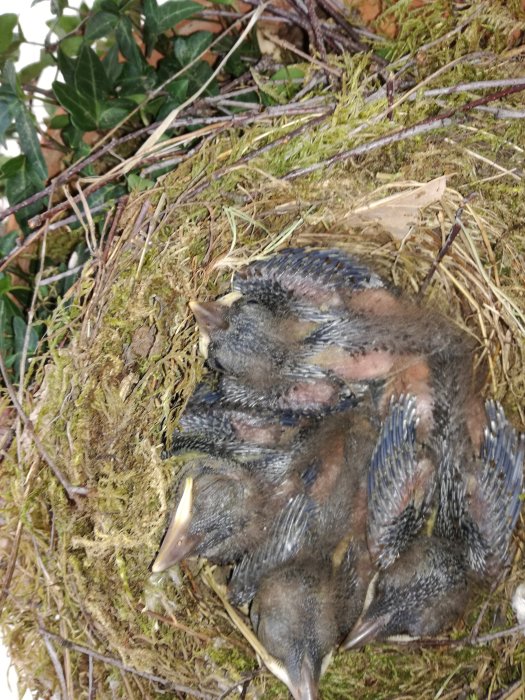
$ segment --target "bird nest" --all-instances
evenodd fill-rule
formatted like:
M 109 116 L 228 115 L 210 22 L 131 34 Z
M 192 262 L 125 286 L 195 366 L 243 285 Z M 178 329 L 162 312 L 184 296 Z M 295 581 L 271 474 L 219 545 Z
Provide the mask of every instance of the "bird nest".
M 284 687 L 263 669 L 221 597 L 226 572 L 192 560 L 159 576 L 148 570 L 161 540 L 181 459 L 161 460 L 161 452 L 204 370 L 188 300 L 212 298 L 228 290 L 232 270 L 254 258 L 290 246 L 337 247 L 368 259 L 384 276 L 446 313 L 477 340 L 477 360 L 488 363 L 486 394 L 499 399 L 516 428 L 525 425 L 525 310 L 523 284 L 525 277 L 525 203 L 519 171 L 525 134 L 513 120 L 478 111 L 444 131 L 382 144 L 380 138 L 393 131 L 382 101 L 364 101 L 368 63 L 360 57 L 338 66 L 348 74 L 348 90 L 329 111 L 285 116 L 209 139 L 156 188 L 136 194 L 119 219 L 119 235 L 109 236 L 49 322 L 46 350 L 29 367 L 22 409 L 32 425 L 19 419 L 15 440 L 3 459 L 1 543 L 5 554 L 2 630 L 20 675 L 20 684 L 43 697 L 83 698 L 224 697 L 287 697 Z M 478 595 L 465 618 L 446 639 L 411 645 L 379 645 L 337 655 L 320 684 L 323 698 L 408 698 L 507 697 L 518 688 L 525 652 L 520 633 L 504 631 L 516 624 L 509 601 L 516 586 L 525 578 L 520 545 L 525 532 L 521 523 L 514 538 L 516 554 L 510 571 L 491 592 Z M 468 66 L 470 80 L 507 75 L 512 65 L 494 57 L 489 62 Z M 428 101 L 414 93 L 414 102 L 402 102 L 394 111 L 397 120 L 427 119 Z M 379 144 L 355 158 L 330 159 L 350 146 L 374 142 Z M 429 48 L 421 79 L 434 71 L 439 56 Z M 465 77 L 456 63 L 446 74 L 448 84 L 461 82 Z M 87 493 L 66 493 L 56 474 L 68 485 L 87 487 Z M 454 240 L 435 264 L 449 237 Z

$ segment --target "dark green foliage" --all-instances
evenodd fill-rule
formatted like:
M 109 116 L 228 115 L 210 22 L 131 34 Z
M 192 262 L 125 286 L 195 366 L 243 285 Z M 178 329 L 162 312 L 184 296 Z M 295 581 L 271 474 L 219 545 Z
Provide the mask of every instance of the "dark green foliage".
M 14 209 L 19 230 L 16 235 L 0 236 L 2 259 L 10 254 L 32 230 L 31 219 L 56 203 L 63 194 L 57 187 L 52 202 L 41 194 L 49 181 L 48 165 L 44 157 L 40 128 L 34 115 L 34 101 L 43 92 L 35 87 L 44 68 L 51 66 L 57 70 L 51 91 L 46 91 L 44 98 L 49 116 L 45 126 L 52 130 L 52 142 L 45 147 L 60 150 L 62 169 L 79 164 L 92 153 L 93 138 L 86 138 L 87 132 L 97 132 L 97 140 L 102 140 L 110 129 L 116 139 L 138 130 L 141 134 L 120 150 L 116 148 L 75 171 L 82 176 L 99 176 L 135 151 L 148 136 L 143 127 L 163 118 L 189 98 L 209 80 L 202 97 L 217 95 L 225 82 L 249 70 L 245 55 L 252 62 L 260 57 L 254 36 L 246 43 L 246 52 L 236 51 L 223 70 L 212 79 L 213 70 L 239 37 L 237 29 L 213 49 L 210 62 L 202 58 L 216 37 L 209 32 L 199 31 L 184 36 L 179 33 L 180 23 L 202 12 L 202 6 L 191 0 L 171 0 L 159 6 L 156 0 L 98 0 L 92 9 L 83 6 L 72 14 L 66 0 L 52 3 L 53 18 L 48 22 L 50 32 L 42 48 L 39 60 L 17 72 L 15 66 L 20 46 L 25 40 L 16 13 L 0 14 L 0 148 L 9 139 L 18 141 L 20 154 L 10 157 L 0 155 L 0 193 Z M 27 300 L 19 298 L 13 275 L 19 271 L 10 266 L 3 273 L 0 288 L 0 330 L 2 334 L 2 351 L 15 371 L 33 282 L 32 272 L 27 273 Z M 93 213 L 96 236 L 101 234 L 107 213 L 118 197 L 152 187 L 163 170 L 159 167 L 154 176 L 142 175 L 138 167 L 117 182 L 100 188 L 87 197 L 89 205 L 98 209 Z M 68 245 L 48 260 L 50 274 L 64 270 L 72 249 Z M 63 284 L 42 288 L 50 293 L 49 300 L 38 295 L 42 309 L 53 310 L 53 300 Z M 38 248 L 32 247 L 28 254 L 34 257 L 28 268 L 37 271 Z M 32 351 L 36 341 L 35 331 L 31 330 L 28 351 Z M 81 231 L 80 224 L 73 221 L 69 227 Z M 249 99 L 256 102 L 260 99 L 256 90 Z M 76 276 L 66 277 L 69 286 Z M 29 198 L 27 205 L 16 207 Z

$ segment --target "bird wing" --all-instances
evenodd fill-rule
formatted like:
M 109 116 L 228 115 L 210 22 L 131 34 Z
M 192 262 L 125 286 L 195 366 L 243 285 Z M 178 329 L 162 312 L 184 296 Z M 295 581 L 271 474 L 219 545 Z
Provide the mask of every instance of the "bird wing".
M 503 409 L 497 401 L 489 400 L 485 405 L 488 421 L 481 450 L 481 469 L 467 485 L 466 492 L 466 509 L 464 527 L 470 568 L 482 576 L 495 574 L 505 562 L 510 539 L 521 509 L 521 496 L 523 485 L 523 467 L 525 451 L 525 435 L 517 433 L 507 420 Z
M 416 441 L 416 400 L 410 396 L 403 396 L 391 403 L 389 412 L 382 426 L 371 461 L 368 479 L 368 541 L 370 550 L 378 565 L 384 567 L 392 563 L 420 530 L 429 511 L 434 487 L 434 469 L 427 458 L 419 459 Z
M 309 521 L 313 508 L 311 501 L 306 497 L 300 494 L 289 500 L 280 513 L 261 546 L 257 548 L 243 558 L 240 563 L 235 566 L 230 581 L 228 589 L 230 599 L 234 604 L 239 605 L 250 601 L 256 593 L 260 579 L 268 572 L 292 559 L 303 546 L 307 538 Z
M 386 283 L 371 269 L 356 259 L 339 250 L 312 250 L 289 248 L 269 258 L 255 261 L 235 274 L 233 281 L 233 289 L 245 295 L 276 297 L 279 289 L 283 295 L 288 291 L 293 293 L 295 297 L 315 300 L 323 297 L 328 291 L 372 289 L 385 287 Z

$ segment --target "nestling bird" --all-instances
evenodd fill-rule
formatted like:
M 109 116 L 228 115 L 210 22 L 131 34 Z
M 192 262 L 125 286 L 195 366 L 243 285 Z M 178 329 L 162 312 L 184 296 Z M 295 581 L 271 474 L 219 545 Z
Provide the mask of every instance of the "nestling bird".
M 345 637 L 359 613 L 365 592 L 356 574 L 356 552 L 351 544 L 340 562 L 336 562 L 326 553 L 314 551 L 273 570 L 262 579 L 250 610 L 250 617 L 255 633 L 272 658 L 267 663 L 273 674 L 286 684 L 295 700 L 313 700 L 318 697 L 318 684 L 334 649 Z
M 455 622 L 464 611 L 474 583 L 487 581 L 496 576 L 505 564 L 509 542 L 520 511 L 525 441 L 509 424 L 500 405 L 492 401 L 486 403 L 487 424 L 478 460 L 460 467 L 452 458 L 439 465 L 436 488 L 438 503 L 435 526 L 431 535 L 418 534 L 428 511 L 428 481 L 432 476 L 425 458 L 417 452 L 414 400 L 405 397 L 392 410 L 382 429 L 380 444 L 391 444 L 386 451 L 376 450 L 372 459 L 369 483 L 369 547 L 381 569 L 367 596 L 369 603 L 345 643 L 346 648 L 356 647 L 375 639 L 379 641 L 403 633 L 415 638 L 440 633 Z
M 213 562 L 224 564 L 236 561 L 249 552 L 264 539 L 274 516 L 279 512 L 294 494 L 276 490 L 257 471 L 247 469 L 239 463 L 209 456 L 201 456 L 191 461 L 184 472 L 177 490 L 177 506 L 152 568 L 153 572 L 160 572 L 190 556 L 205 556 Z
M 247 442 L 246 449 L 258 454 L 258 459 L 242 461 L 204 453 L 190 461 L 179 481 L 176 510 L 154 565 L 154 571 L 160 571 L 189 556 L 205 556 L 212 561 L 223 564 L 237 561 L 245 554 L 253 555 L 266 542 L 279 518 L 295 497 L 305 497 L 305 531 L 321 528 L 329 534 L 323 536 L 327 542 L 337 542 L 348 530 L 352 508 L 363 515 L 367 511 L 363 501 L 357 509 L 354 502 L 359 484 L 363 500 L 367 496 L 364 487 L 366 470 L 379 425 L 370 415 L 371 400 L 356 413 L 350 409 L 319 419 L 304 421 L 290 440 L 279 448 L 260 453 L 260 444 Z M 253 579 L 257 576 L 253 571 L 248 578 Z M 235 452 L 235 439 L 231 450 Z M 205 416 L 204 425 L 209 425 Z M 193 444 L 189 449 L 197 450 Z
M 374 569 L 366 545 L 366 495 L 368 467 L 378 432 L 378 422 L 371 412 L 373 405 L 370 398 L 356 408 L 324 417 L 304 439 L 303 447 L 294 460 L 294 465 L 304 476 L 308 496 L 314 505 L 307 513 L 307 527 L 298 531 L 295 524 L 291 527 L 286 519 L 235 566 L 229 585 L 229 597 L 236 605 L 252 601 L 250 615 L 255 633 L 271 658 L 265 661 L 271 671 L 287 685 L 294 698 L 304 700 L 316 698 L 319 680 L 332 651 L 347 635 L 360 613 Z
M 214 388 L 208 383 L 202 382 L 196 389 L 179 420 L 179 429 L 175 431 L 170 448 L 164 456 L 193 452 L 201 452 L 234 459 L 238 461 L 253 461 L 263 458 L 277 457 L 283 453 L 283 449 L 291 447 L 299 432 L 307 427 L 309 419 L 285 411 L 276 413 L 264 410 L 252 411 L 230 404 L 221 389 L 220 385 Z
M 418 397 L 419 433 L 430 433 L 433 425 L 433 392 L 441 380 L 428 364 L 432 355 L 446 357 L 447 362 L 458 362 L 466 382 L 473 347 L 468 337 L 441 315 L 403 298 L 367 267 L 339 251 L 286 250 L 266 261 L 257 261 L 239 271 L 233 281 L 238 295 L 227 295 L 225 302 L 191 303 L 202 334 L 206 339 L 208 363 L 224 373 L 221 388 L 228 401 L 240 407 L 319 414 L 334 410 L 345 400 L 359 400 L 365 382 L 387 380 L 378 409 L 385 416 L 390 396 L 411 393 Z
M 366 496 L 368 467 L 378 434 L 379 422 L 373 412 L 373 401 L 368 397 L 360 406 L 327 416 L 303 431 L 299 437 L 289 465 L 288 483 L 295 483 L 294 491 L 307 497 L 311 506 L 308 512 L 308 522 L 300 542 L 293 541 L 289 530 L 284 538 L 278 529 L 247 554 L 234 569 L 229 586 L 229 598 L 236 604 L 247 603 L 253 598 L 261 580 L 270 570 L 306 553 L 310 556 L 312 552 L 328 553 L 336 550 L 340 542 L 351 536 L 354 542 L 365 543 L 366 535 Z

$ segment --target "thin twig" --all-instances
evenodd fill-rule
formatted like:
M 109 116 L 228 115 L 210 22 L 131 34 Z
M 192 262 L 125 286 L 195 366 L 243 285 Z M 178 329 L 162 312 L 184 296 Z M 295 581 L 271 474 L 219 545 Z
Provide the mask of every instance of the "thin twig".
M 225 691 L 222 694 L 219 698 L 219 700 L 225 700 L 229 695 L 238 690 L 239 686 L 243 686 L 243 688 L 253 680 L 258 677 L 261 673 L 261 668 L 256 669 L 247 676 L 245 676 L 231 686 Z
M 438 253 L 422 283 L 416 298 L 421 299 L 424 295 L 440 263 L 452 246 L 454 241 L 461 230 L 462 226 L 462 221 L 461 221 L 465 205 L 472 200 L 475 194 L 471 192 L 463 201 L 461 205 L 456 211 L 453 224 L 445 241 Z
M 82 264 L 74 267 L 65 271 L 49 277 L 40 279 L 37 284 L 35 281 L 35 286 L 41 286 L 53 283 L 60 280 L 76 274 L 84 268 L 87 263 Z
M 226 54 L 211 73 L 207 80 L 202 83 L 196 92 L 192 95 L 180 105 L 175 108 L 168 114 L 157 128 L 140 147 L 134 156 L 128 159 L 121 165 L 117 166 L 104 175 L 103 178 L 111 177 L 114 171 L 124 175 L 134 168 L 137 162 L 145 155 L 151 153 L 166 130 L 171 127 L 173 122 L 183 110 L 195 102 L 222 70 L 233 54 L 242 44 L 260 17 L 266 7 L 266 2 L 262 2 L 257 9 L 245 16 L 249 21 L 230 50 Z
M 130 673 L 143 678 L 151 682 L 156 683 L 175 692 L 188 694 L 193 697 L 206 700 L 211 696 L 215 697 L 219 695 L 217 691 L 209 689 L 204 693 L 190 687 L 170 681 L 160 676 L 136 669 L 126 665 L 118 659 L 101 654 L 92 649 L 75 643 L 70 640 L 52 632 L 40 626 L 40 631 L 44 636 L 57 641 L 66 648 L 89 657 L 93 659 L 114 667 L 126 673 Z
M 64 476 L 58 468 L 55 462 L 51 456 L 47 451 L 36 434 L 32 421 L 25 413 L 17 398 L 16 393 L 9 377 L 2 353 L 0 351 L 0 369 L 4 382 L 7 391 L 12 404 L 24 424 L 26 430 L 33 441 L 41 457 L 47 464 L 54 475 L 64 489 L 70 501 L 75 501 L 77 496 L 81 495 L 84 496 L 89 493 L 89 489 L 85 487 L 73 486 Z
M 212 183 L 264 153 L 288 142 L 310 128 L 319 125 L 327 119 L 333 112 L 333 108 L 328 110 L 324 110 L 322 114 L 271 142 L 251 151 L 237 161 L 233 164 L 222 168 L 214 172 L 203 182 L 187 192 L 181 199 L 181 201 L 187 202 L 200 193 L 209 187 Z
M 445 87 L 425 90 L 422 94 L 426 97 L 430 97 L 460 93 L 487 89 L 511 87 L 521 85 L 525 85 L 525 78 L 513 78 L 511 79 L 488 80 L 482 81 L 475 81 L 468 83 L 461 83 Z M 411 97 L 412 101 L 416 99 L 416 94 Z
M 306 4 L 308 15 L 310 22 L 315 43 L 315 47 L 318 51 L 323 63 L 326 63 L 327 55 L 319 19 L 316 12 L 316 4 L 315 0 L 306 0 Z
M 285 49 L 290 51 L 310 63 L 317 66 L 325 72 L 333 75 L 338 78 L 341 78 L 342 72 L 340 69 L 332 67 L 301 50 L 293 44 L 284 39 L 282 39 L 276 36 L 272 36 L 272 43 Z
M 339 8 L 335 7 L 331 0 L 318 0 L 322 8 L 338 23 L 348 36 L 351 43 L 353 52 L 357 53 L 370 51 L 370 46 L 364 43 L 360 40 L 358 31 L 348 22 L 339 10 Z M 383 58 L 373 53 L 372 60 L 380 67 L 386 66 L 388 62 Z M 367 37 L 377 41 L 380 38 L 370 33 Z
M 525 635 L 525 623 L 523 623 L 507 629 L 492 633 L 481 636 L 471 640 L 471 639 L 468 640 L 471 646 L 479 646 L 493 641 L 499 639 L 504 638 L 518 634 Z
M 300 177 L 350 159 L 350 158 L 370 152 L 378 148 L 398 142 L 432 131 L 447 127 L 453 124 L 452 118 L 462 113 L 467 113 L 480 105 L 500 99 L 511 94 L 525 90 L 525 85 L 517 85 L 483 97 L 451 110 L 444 114 L 438 115 L 375 140 L 342 152 L 330 158 L 303 168 L 290 171 L 283 179 L 290 180 Z
M 447 117 L 437 117 L 400 130 L 348 150 L 342 152 L 330 158 L 303 168 L 299 168 L 291 171 L 282 178 L 285 180 L 292 180 L 347 160 L 351 158 L 371 152 L 379 148 L 393 144 L 425 133 L 452 125 L 452 119 Z
M 65 700 L 71 700 L 68 692 L 67 691 L 66 681 L 63 669 L 55 649 L 48 635 L 42 629 L 41 631 L 42 637 L 50 658 L 60 685 L 61 691 L 61 697 Z
M 47 231 L 45 231 L 43 236 L 41 245 L 39 266 L 36 274 L 34 280 L 33 292 L 30 306 L 27 315 L 27 319 L 22 352 L 20 362 L 18 399 L 21 404 L 23 400 L 24 382 L 29 343 L 33 321 L 36 310 L 36 306 L 39 292 L 38 288 L 42 276 L 46 254 Z
M 268 120 L 284 116 L 306 115 L 318 112 L 320 104 L 335 108 L 335 104 L 319 98 L 314 98 L 309 101 L 301 104 L 273 106 L 258 114 L 238 115 L 227 117 L 210 117 L 206 118 L 196 117 L 180 119 L 173 123 L 170 128 L 174 128 L 179 126 L 194 127 L 200 125 L 214 127 L 209 130 L 217 134 L 237 126 L 247 125 L 256 122 Z M 42 235 L 42 231 L 37 231 L 29 237 L 0 262 L 0 272 L 4 269 L 26 248 Z M 29 221 L 29 227 L 34 228 L 41 226 L 47 219 L 51 218 L 69 208 L 69 202 L 63 202 L 42 214 L 38 215 Z M 103 186 L 104 182 L 99 184 L 95 183 L 84 191 L 86 196 Z M 148 155 L 144 160 L 151 163 L 152 155 Z M 189 133 L 188 137 L 193 136 Z
M 18 556 L 23 528 L 23 523 L 21 518 L 19 518 L 15 532 L 7 564 L 0 594 L 0 611 L 2 610 L 8 595 Z

